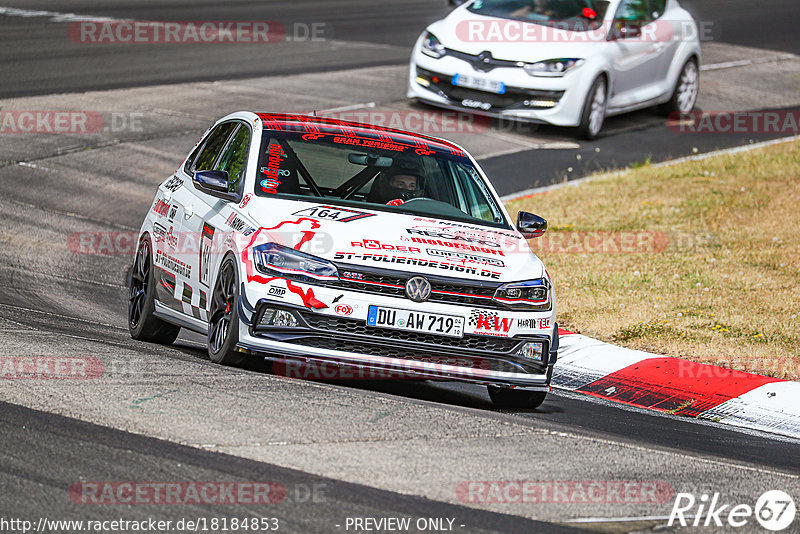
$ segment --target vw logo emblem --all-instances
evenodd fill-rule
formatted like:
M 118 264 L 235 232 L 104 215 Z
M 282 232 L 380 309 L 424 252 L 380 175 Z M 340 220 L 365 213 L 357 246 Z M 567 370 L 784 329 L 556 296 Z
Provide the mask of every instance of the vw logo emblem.
M 405 293 L 412 301 L 421 302 L 428 300 L 431 294 L 431 283 L 426 279 L 419 276 L 415 276 L 408 280 L 405 286 Z
M 494 67 L 492 64 L 493 57 L 490 51 L 484 51 L 477 56 L 472 62 L 473 69 L 477 71 L 487 72 L 493 69 Z

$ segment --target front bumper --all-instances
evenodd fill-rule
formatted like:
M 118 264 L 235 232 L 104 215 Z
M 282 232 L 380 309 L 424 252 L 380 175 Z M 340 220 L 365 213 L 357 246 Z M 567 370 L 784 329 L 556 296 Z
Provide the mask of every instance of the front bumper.
M 286 370 L 296 366 L 311 366 L 328 369 L 334 368 L 343 370 L 330 378 L 389 376 L 389 378 L 447 380 L 489 385 L 509 386 L 538 391 L 549 391 L 550 379 L 558 348 L 557 326 L 550 331 L 510 337 L 494 337 L 472 334 L 457 338 L 383 328 L 367 327 L 363 319 L 336 316 L 329 310 L 313 310 L 306 307 L 263 297 L 254 304 L 249 303 L 244 284 L 240 293 L 239 313 L 241 321 L 238 350 L 284 364 Z M 266 307 L 290 311 L 298 318 L 298 325 L 290 328 L 260 325 L 260 319 Z M 543 342 L 545 349 L 542 361 L 526 360 L 517 354 L 519 346 L 527 341 Z M 320 299 L 327 301 L 324 288 L 313 286 Z M 356 300 L 364 295 L 353 295 L 344 300 L 359 308 Z M 382 299 L 380 305 L 399 305 Z M 414 304 L 405 300 L 400 306 L 410 307 Z M 251 298 L 255 297 L 258 288 L 251 289 Z M 376 302 L 370 298 L 364 302 Z
M 521 68 L 497 68 L 490 72 L 475 72 L 470 64 L 457 58 L 449 56 L 436 60 L 420 54 L 414 54 L 409 71 L 407 97 L 443 108 L 464 111 L 481 116 L 519 121 L 572 127 L 579 124 L 586 95 L 592 82 L 585 66 L 561 78 L 534 78 L 523 72 Z M 454 85 L 450 82 L 456 74 L 476 75 L 482 78 L 505 83 L 506 91 L 503 95 Z

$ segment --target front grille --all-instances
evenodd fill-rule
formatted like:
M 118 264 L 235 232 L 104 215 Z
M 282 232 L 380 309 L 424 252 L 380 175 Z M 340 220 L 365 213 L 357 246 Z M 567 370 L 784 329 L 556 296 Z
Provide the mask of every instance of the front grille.
M 537 90 L 506 86 L 505 94 L 499 94 L 473 89 L 452 85 L 451 81 L 453 77 L 417 68 L 418 75 L 428 80 L 431 85 L 431 89 L 439 93 L 455 103 L 460 105 L 463 100 L 469 99 L 490 104 L 492 108 L 497 110 L 514 109 L 548 109 L 554 106 L 536 106 L 531 102 L 538 100 L 552 101 L 557 104 L 563 96 L 565 91 L 561 90 Z M 439 78 L 438 84 L 432 80 Z
M 461 338 L 449 337 L 431 334 L 366 326 L 365 322 L 357 320 L 332 317 L 307 312 L 300 315 L 310 327 L 338 334 L 353 334 L 398 341 L 429 344 L 448 348 L 500 354 L 514 353 L 522 340 L 513 338 L 500 338 L 468 334 Z
M 271 327 L 260 325 L 260 318 L 265 307 L 276 307 L 274 302 L 263 300 L 257 305 L 254 326 L 250 328 L 251 335 L 306 347 L 345 351 L 353 353 L 472 368 L 509 372 L 541 373 L 547 370 L 547 362 L 537 362 L 523 358 L 517 354 L 521 344 L 527 341 L 544 341 L 546 355 L 550 349 L 547 337 L 532 336 L 505 338 L 467 334 L 460 338 L 376 327 L 368 327 L 364 320 L 329 316 L 292 306 L 277 306 L 292 311 L 299 319 L 300 325 L 296 327 Z
M 474 55 L 451 49 L 446 49 L 447 55 L 457 58 L 470 64 L 474 70 L 481 72 L 488 72 L 496 68 L 521 68 L 520 62 L 515 61 L 498 59 L 493 57 L 490 53 L 486 52 L 478 55 Z
M 378 271 L 339 265 L 340 279 L 336 281 L 324 282 L 325 286 L 361 292 L 406 298 L 405 291 L 405 284 L 409 278 L 417 275 L 385 270 Z M 487 308 L 507 309 L 505 306 L 492 300 L 496 290 L 500 283 L 489 283 L 471 282 L 426 275 L 432 287 L 432 294 L 428 301 L 432 302 L 453 304 Z
M 499 94 L 450 85 L 442 83 L 438 85 L 449 99 L 459 103 L 466 99 L 474 100 L 490 104 L 494 108 L 508 108 L 517 104 L 520 100 L 513 95 L 507 94 Z

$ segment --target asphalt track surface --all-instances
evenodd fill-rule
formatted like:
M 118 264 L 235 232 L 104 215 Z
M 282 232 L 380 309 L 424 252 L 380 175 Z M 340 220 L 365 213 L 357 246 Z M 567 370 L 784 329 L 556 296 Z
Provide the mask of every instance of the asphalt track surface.
M 384 49 L 343 51 L 330 47 L 314 47 L 305 42 L 284 43 L 272 48 L 261 45 L 127 45 L 99 46 L 77 42 L 65 42 L 63 29 L 53 24 L 43 24 L 35 18 L 1 18 L 0 63 L 4 75 L 0 79 L 0 96 L 19 96 L 208 80 L 219 80 L 380 65 L 395 65 L 407 62 L 410 48 L 424 26 L 449 12 L 445 0 L 405 0 L 401 1 L 343 0 L 248 1 L 222 2 L 207 0 L 191 1 L 110 2 L 93 0 L 6 0 L 0 4 L 5 7 L 151 21 L 276 21 L 290 29 L 296 24 L 323 24 L 325 39 L 382 45 Z M 800 54 L 800 34 L 795 30 L 800 14 L 800 4 L 787 0 L 766 0 L 759 2 L 744 0 L 694 0 L 681 2 L 701 21 L 710 21 L 713 39 L 723 42 Z
M 634 409 L 555 391 L 538 411 L 494 411 L 483 388 L 455 384 L 375 382 L 321 383 L 273 377 L 255 361 L 249 369 L 221 368 L 209 362 L 198 336 L 184 333 L 173 347 L 161 347 L 133 342 L 126 332 L 124 276 L 130 257 L 74 254 L 63 245 L 71 233 L 137 229 L 164 171 L 189 149 L 204 125 L 177 121 L 164 131 L 135 133 L 120 142 L 101 138 L 86 145 L 41 139 L 4 141 L 0 172 L 0 356 L 93 357 L 102 360 L 107 373 L 92 381 L 0 381 L 0 518 L 103 519 L 264 516 L 279 517 L 286 532 L 339 532 L 347 517 L 452 517 L 464 532 L 556 532 L 578 526 L 610 532 L 662 529 L 672 503 L 592 503 L 486 504 L 465 503 L 456 498 L 456 485 L 467 480 L 597 481 L 656 480 L 695 494 L 719 492 L 730 502 L 752 502 L 767 489 L 781 489 L 800 496 L 798 442 Z M 4 97 L 226 79 L 401 64 L 420 26 L 445 12 L 443 2 L 382 3 L 377 12 L 374 2 L 210 3 L 30 2 L 16 7 L 147 20 L 320 20 L 332 23 L 337 40 L 368 45 L 289 47 L 267 55 L 258 50 L 187 49 L 71 50 L 63 42 L 63 24 L 41 19 L 2 18 L 0 92 Z M 320 484 L 326 497 L 315 502 L 297 497 L 271 507 L 233 506 L 81 505 L 69 500 L 68 489 L 78 481 L 277 481 L 292 491 Z M 643 130 L 654 139 L 664 139 L 663 126 L 629 127 L 627 120 L 594 144 L 580 147 L 586 171 L 643 160 L 651 154 L 629 148 L 642 146 Z M 515 167 L 530 169 L 539 151 L 523 151 L 482 161 L 489 173 L 499 177 Z M 542 175 L 575 161 L 575 151 L 552 151 L 547 160 L 557 159 Z M 685 155 L 698 145 L 687 137 L 665 143 L 671 155 Z M 790 34 L 774 39 L 775 49 L 797 51 Z M 727 9 L 724 27 L 744 24 Z M 716 3 L 697 2 L 697 9 L 723 9 Z M 20 164 L 19 152 L 29 152 L 34 163 Z M 520 185 L 504 181 L 500 191 L 513 192 Z M 545 136 L 562 141 L 562 133 L 545 131 Z M 702 139 L 723 147 L 732 141 Z M 583 517 L 596 520 L 561 525 Z

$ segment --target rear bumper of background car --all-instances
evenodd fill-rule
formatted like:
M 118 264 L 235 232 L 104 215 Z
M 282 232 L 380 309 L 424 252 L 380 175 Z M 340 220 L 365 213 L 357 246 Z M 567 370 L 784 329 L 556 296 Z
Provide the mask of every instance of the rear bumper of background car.
M 242 291 L 239 301 L 240 328 L 238 350 L 279 363 L 287 376 L 329 378 L 372 378 L 449 380 L 488 385 L 511 386 L 532 391 L 548 391 L 558 348 L 557 325 L 547 334 L 516 336 L 512 338 L 495 338 L 486 336 L 466 335 L 462 338 L 446 338 L 425 334 L 420 335 L 366 326 L 364 320 L 341 317 L 265 298 L 251 304 L 247 299 L 247 294 Z M 299 320 L 298 326 L 289 328 L 265 327 L 259 323 L 264 307 L 283 309 L 292 312 Z M 520 344 L 531 340 L 541 341 L 545 346 L 545 354 L 541 361 L 525 361 L 513 352 Z M 317 369 L 310 373 L 302 373 L 301 368 Z

